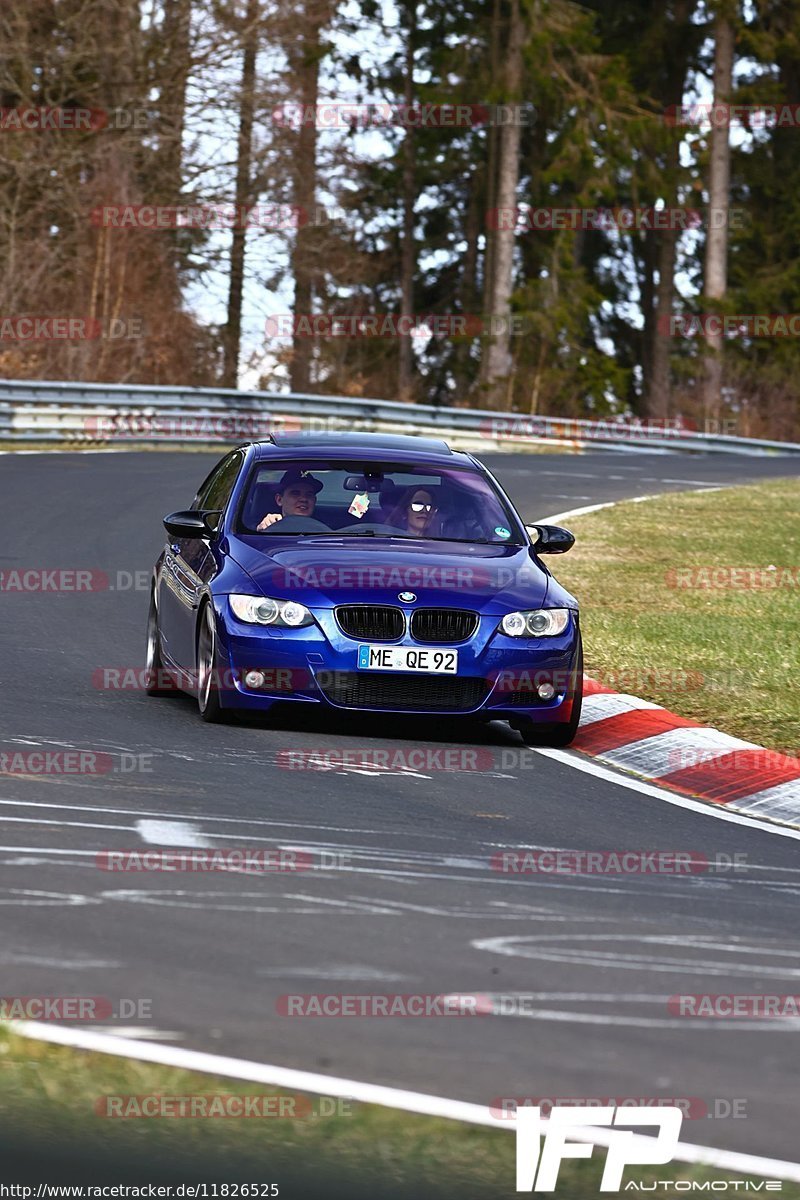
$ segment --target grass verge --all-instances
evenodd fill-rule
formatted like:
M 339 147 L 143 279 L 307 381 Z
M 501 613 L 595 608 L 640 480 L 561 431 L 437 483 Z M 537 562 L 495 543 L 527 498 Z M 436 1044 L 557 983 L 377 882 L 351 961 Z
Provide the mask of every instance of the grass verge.
M 800 480 L 781 481 L 707 492 L 673 494 L 642 503 L 626 503 L 567 521 L 577 538 L 575 550 L 556 566 L 558 578 L 580 600 L 587 674 L 617 690 L 631 692 L 695 720 L 787 754 L 800 755 L 800 603 Z M 737 574 L 732 568 L 754 568 Z
M 499 1197 L 515 1195 L 515 1138 L 508 1130 L 484 1128 L 348 1102 L 342 1114 L 296 1120 L 285 1118 L 103 1118 L 96 1109 L 108 1105 L 108 1097 L 181 1096 L 291 1096 L 287 1092 L 106 1055 L 76 1051 L 19 1037 L 9 1027 L 0 1027 L 0 1141 L 4 1158 L 3 1180 L 111 1182 L 278 1182 L 281 1197 L 346 1197 L 356 1200 L 378 1197 Z M 563 1162 L 556 1197 L 572 1200 L 596 1200 L 604 1152 L 596 1151 L 593 1161 Z M 629 1169 L 626 1181 L 729 1179 L 727 1172 L 675 1163 L 666 1167 Z M 800 1186 L 784 1183 L 784 1200 L 800 1200 Z M 660 1197 L 684 1195 L 684 1191 L 658 1187 Z M 685 1140 L 702 1141 L 703 1129 L 693 1136 L 684 1124 Z M 316 1110 L 320 1098 L 310 1096 L 306 1103 Z

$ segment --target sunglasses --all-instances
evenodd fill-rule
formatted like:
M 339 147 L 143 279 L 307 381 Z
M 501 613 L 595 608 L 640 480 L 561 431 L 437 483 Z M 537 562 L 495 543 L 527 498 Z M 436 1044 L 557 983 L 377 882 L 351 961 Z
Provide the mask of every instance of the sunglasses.
M 428 503 L 411 502 L 409 507 L 413 513 L 431 513 L 437 511 L 437 509 L 435 505 Z

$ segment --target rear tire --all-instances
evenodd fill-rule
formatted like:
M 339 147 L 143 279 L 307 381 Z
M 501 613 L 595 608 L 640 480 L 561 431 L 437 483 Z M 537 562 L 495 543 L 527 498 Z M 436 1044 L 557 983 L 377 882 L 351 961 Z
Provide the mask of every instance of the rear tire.
M 520 733 L 526 745 L 535 746 L 565 747 L 571 744 L 578 731 L 582 707 L 583 685 L 583 659 L 582 640 L 579 641 L 576 666 L 572 681 L 572 707 L 570 719 L 566 722 L 553 722 L 541 723 L 531 721 Z
M 164 686 L 167 676 L 161 655 L 160 636 L 158 625 L 158 616 L 154 590 L 151 590 L 147 627 L 146 657 L 145 672 L 145 691 L 147 695 L 158 697 L 170 694 L 176 689 L 169 686 Z

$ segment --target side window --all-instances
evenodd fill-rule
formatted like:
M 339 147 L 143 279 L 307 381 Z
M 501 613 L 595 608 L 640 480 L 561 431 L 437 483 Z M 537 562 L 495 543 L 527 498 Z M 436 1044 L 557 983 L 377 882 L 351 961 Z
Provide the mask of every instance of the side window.
M 243 463 L 243 455 L 237 451 L 224 458 L 201 485 L 193 505 L 195 509 L 212 511 L 217 510 L 224 510 L 230 497 Z

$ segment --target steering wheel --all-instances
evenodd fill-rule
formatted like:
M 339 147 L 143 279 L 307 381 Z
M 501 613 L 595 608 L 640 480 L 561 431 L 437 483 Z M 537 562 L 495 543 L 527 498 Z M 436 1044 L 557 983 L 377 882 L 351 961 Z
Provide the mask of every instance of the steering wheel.
M 332 532 L 328 526 L 316 518 L 296 515 L 288 515 L 263 530 L 257 531 L 264 534 L 278 533 L 283 534 L 290 533 L 323 532 L 327 533 Z

